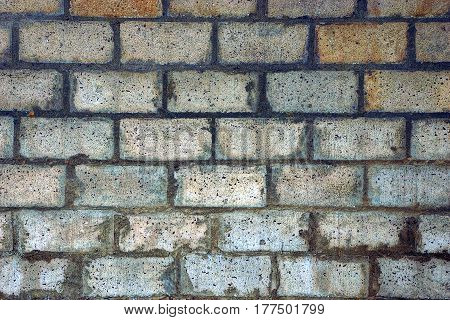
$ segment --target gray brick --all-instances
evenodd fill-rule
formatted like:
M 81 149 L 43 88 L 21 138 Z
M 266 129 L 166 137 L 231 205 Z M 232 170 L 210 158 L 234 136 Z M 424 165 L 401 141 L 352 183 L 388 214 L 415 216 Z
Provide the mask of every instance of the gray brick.
M 368 11 L 368 15 L 376 17 L 379 16 L 392 16 L 415 17 L 439 16 L 447 14 L 450 9 L 450 5 L 448 1 L 436 0 L 410 0 L 406 1 L 390 0 L 368 0 L 367 3 Z
M 0 212 L 0 252 L 7 251 L 12 251 L 13 249 L 13 228 L 12 213 L 10 212 Z
M 14 130 L 14 121 L 12 117 L 0 117 L 0 158 L 11 158 L 13 155 L 13 150 Z
M 268 0 L 268 17 L 289 17 L 294 18 L 307 16 L 312 17 L 323 17 L 327 18 L 338 17 L 347 17 L 353 14 L 356 4 L 356 0 L 299 0 L 295 1 L 289 0 Z
M 10 60 L 11 48 L 11 30 L 9 26 L 7 25 L 0 25 L 0 62 L 5 62 Z
M 45 0 L 41 1 L 31 0 L 2 0 L 0 3 L 0 13 L 22 14 L 29 13 L 34 13 L 47 15 L 54 14 L 62 13 L 63 5 L 63 0 Z
M 256 13 L 257 7 L 257 0 L 210 0 L 206 1 L 190 0 L 171 0 L 169 4 L 169 14 L 172 16 L 191 16 L 214 17 L 218 16 L 227 17 L 244 17 Z
M 423 120 L 413 121 L 412 125 L 411 148 L 411 155 L 413 159 L 430 160 L 446 160 L 450 159 L 450 120 L 429 119 Z
M 450 253 L 450 215 L 441 215 L 433 214 L 431 215 L 421 215 L 419 219 L 419 226 L 418 230 L 420 235 L 417 247 L 419 252 L 426 253 L 439 253 L 443 252 Z
M 415 42 L 416 46 L 416 58 L 418 61 L 431 62 L 441 62 L 450 61 L 450 23 L 415 23 L 416 31 L 416 38 Z

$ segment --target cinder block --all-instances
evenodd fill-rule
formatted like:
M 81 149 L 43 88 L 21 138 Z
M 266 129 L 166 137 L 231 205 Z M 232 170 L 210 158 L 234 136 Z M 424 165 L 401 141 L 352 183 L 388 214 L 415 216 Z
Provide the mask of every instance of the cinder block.
M 12 251 L 13 249 L 13 226 L 12 213 L 10 212 L 1 212 L 0 215 L 0 252 L 8 251 Z
M 390 0 L 368 0 L 367 3 L 368 15 L 372 17 L 392 16 L 415 17 L 429 17 L 446 15 L 450 9 L 450 5 L 447 1 L 435 0 L 410 0 L 406 1 Z
M 437 22 L 435 23 L 429 22 L 431 23 L 419 23 L 415 24 L 416 30 L 416 58 L 418 61 L 429 62 L 443 62 L 450 61 L 450 23 L 441 23 Z
M 426 120 L 421 120 L 413 121 L 412 125 L 411 142 L 411 155 L 413 159 L 430 160 L 445 160 L 450 159 L 450 120 L 430 119 Z
M 294 1 L 290 0 L 268 0 L 268 17 L 287 17 L 294 18 L 307 16 L 310 17 L 330 18 L 339 17 L 347 17 L 352 15 L 355 9 L 356 4 L 356 0 L 298 0 Z
M 41 1 L 31 0 L 2 0 L 0 3 L 0 13 L 21 14 L 33 14 L 52 15 L 61 14 L 63 10 L 63 0 L 45 0 Z
M 190 16 L 213 17 L 221 16 L 224 17 L 245 17 L 256 13 L 257 7 L 257 0 L 210 0 L 206 1 L 190 0 L 171 0 L 169 3 L 169 15 L 174 16 Z
M 419 219 L 419 224 L 418 231 L 420 235 L 419 238 L 417 247 L 419 252 L 426 253 L 450 253 L 450 215 L 444 215 L 432 214 L 430 215 L 421 215 Z
M 0 158 L 9 158 L 13 157 L 14 131 L 14 121 L 12 117 L 0 117 Z

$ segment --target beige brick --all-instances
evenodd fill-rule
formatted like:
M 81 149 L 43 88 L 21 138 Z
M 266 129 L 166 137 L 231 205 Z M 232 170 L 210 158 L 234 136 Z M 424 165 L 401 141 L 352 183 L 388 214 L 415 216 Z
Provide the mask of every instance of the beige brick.
M 327 18 L 336 17 L 347 17 L 353 14 L 356 4 L 356 0 L 298 0 L 294 1 L 290 0 L 268 0 L 268 17 L 289 17 L 293 18 L 306 16 L 313 17 L 323 17 Z
M 11 38 L 11 30 L 9 26 L 4 25 L 0 25 L 0 63 L 8 61 L 10 58 Z
M 27 13 L 50 14 L 55 14 L 62 13 L 63 5 L 63 0 L 38 0 L 40 1 L 32 0 L 0 0 L 0 13 L 5 13 L 20 14 Z
M 257 5 L 257 0 L 171 0 L 169 3 L 169 14 L 172 16 L 194 16 L 213 17 L 217 16 L 230 17 L 232 16 L 241 17 L 247 16 L 256 13 Z
M 414 121 L 412 125 L 411 148 L 411 155 L 413 159 L 430 160 L 446 160 L 450 159 L 450 120 L 430 119 L 426 120 L 422 120 Z
M 416 23 L 416 58 L 418 61 L 429 62 L 443 62 L 450 61 L 450 23 Z
M 8 251 L 12 251 L 13 249 L 13 226 L 12 213 L 10 212 L 0 212 L 0 252 Z
M 11 117 L 0 117 L 0 158 L 9 158 L 13 157 L 14 141 L 14 119 Z
M 367 6 L 368 8 L 368 16 L 392 16 L 415 17 L 437 16 L 446 15 L 450 9 L 450 4 L 448 1 L 436 0 L 410 0 L 406 1 L 392 0 L 368 0 Z
M 70 0 L 70 11 L 72 15 L 81 16 L 94 16 L 117 17 L 157 17 L 162 16 L 162 5 L 161 0 L 106 0 L 108 1 L 100 0 Z
M 425 215 L 421 215 L 419 219 L 419 225 L 418 229 L 419 233 L 419 239 L 417 244 L 417 248 L 419 252 L 424 253 L 450 253 L 450 215 L 447 214 L 441 214 L 443 215 L 435 214 Z

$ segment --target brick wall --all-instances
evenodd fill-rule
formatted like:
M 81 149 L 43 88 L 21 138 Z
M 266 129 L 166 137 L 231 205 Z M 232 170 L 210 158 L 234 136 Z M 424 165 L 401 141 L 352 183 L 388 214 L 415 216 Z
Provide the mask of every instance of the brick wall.
M 191 297 L 280 298 L 284 297 L 395 298 L 450 298 L 450 72 L 450 31 L 449 2 L 444 0 L 295 0 L 106 0 L 0 0 L 0 298 L 46 298 Z

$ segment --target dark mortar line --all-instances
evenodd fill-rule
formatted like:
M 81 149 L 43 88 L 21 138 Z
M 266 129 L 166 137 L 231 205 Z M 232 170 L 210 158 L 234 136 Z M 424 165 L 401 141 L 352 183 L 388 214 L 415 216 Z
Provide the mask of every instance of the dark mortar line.
M 19 251 L 20 242 L 19 239 L 19 232 L 17 215 L 17 211 L 10 212 L 11 214 L 11 225 L 12 231 L 11 229 L 12 235 L 12 249 L 13 253 L 18 253 Z
M 112 60 L 110 64 L 114 67 L 120 69 L 121 63 L 121 51 L 120 30 L 120 25 L 118 21 L 116 20 L 111 20 L 110 24 L 113 32 L 113 56 Z
M 218 29 L 218 25 L 215 21 L 212 25 L 210 40 L 211 50 L 211 59 L 210 63 L 214 65 L 218 64 L 219 58 L 219 48 Z
M 70 10 L 70 1 L 72 0 L 63 0 L 63 13 L 62 17 L 66 18 L 64 19 L 69 19 L 71 17 Z M 50 18 L 51 20 L 51 17 Z
M 70 71 L 66 70 L 64 70 L 59 72 L 63 73 L 62 74 L 63 79 L 62 92 L 62 111 L 68 114 L 72 113 L 71 112 L 72 100 L 72 96 Z
M 358 71 L 357 72 L 358 83 L 357 94 L 357 99 L 358 97 L 357 103 L 357 107 L 356 109 L 358 114 L 364 115 L 365 109 L 365 89 L 364 82 L 365 72 L 362 70 Z
M 309 214 L 308 225 L 308 252 L 312 254 L 315 254 L 318 250 L 318 245 L 317 241 L 319 234 L 318 235 L 318 230 L 319 226 L 317 216 L 317 212 L 312 212 Z
M 163 17 L 169 17 L 169 0 L 163 0 L 161 1 L 162 7 L 162 13 Z
M 367 10 L 368 3 L 367 5 L 367 0 L 357 0 L 356 2 L 356 6 L 355 11 L 353 17 L 361 19 L 367 19 L 368 9 Z
M 306 147 L 305 151 L 306 161 L 309 162 L 313 162 L 314 160 L 314 123 L 315 119 L 313 118 L 307 120 L 305 126 L 305 135 Z
M 73 209 L 74 207 L 74 200 L 76 199 L 77 195 L 75 191 L 73 190 L 74 186 L 74 183 L 76 183 L 76 180 L 75 165 L 69 163 L 69 164 L 66 165 L 65 182 L 65 186 L 64 190 L 65 192 L 64 197 L 65 203 L 64 207 L 69 209 Z
M 363 183 L 362 187 L 363 197 L 363 205 L 366 206 L 370 206 L 370 202 L 368 194 L 369 184 L 369 180 L 370 178 L 368 172 L 368 166 L 366 165 L 364 166 L 363 175 Z
M 166 165 L 167 171 L 167 202 L 170 208 L 171 207 L 175 207 L 175 199 L 177 187 L 177 182 L 175 178 L 175 172 L 177 168 L 177 164 L 173 163 L 169 163 Z
M 118 120 L 114 120 L 113 125 L 113 141 L 114 147 L 113 152 L 113 156 L 112 160 L 115 161 L 120 161 L 120 121 Z
M 272 179 L 272 168 L 271 164 L 267 164 L 266 167 L 265 185 L 266 191 L 266 206 L 275 203 L 274 195 L 275 195 L 274 185 Z
M 157 115 L 163 118 L 167 117 L 168 115 L 168 106 L 169 92 L 169 88 L 168 73 L 164 71 L 161 75 L 162 83 L 161 105 L 158 109 L 157 111 Z
M 306 66 L 307 66 L 312 69 L 316 68 L 318 64 L 316 61 L 317 44 L 316 37 L 316 23 L 312 22 L 309 26 L 308 32 L 307 41 L 305 48 L 306 52 Z
M 210 239 L 209 237 L 210 243 L 210 252 L 213 253 L 220 252 L 219 245 L 220 229 L 220 225 L 219 218 L 216 216 L 208 215 L 209 219 L 210 227 Z
M 218 159 L 217 158 L 216 152 L 217 146 L 217 126 L 216 119 L 211 119 L 210 122 L 211 143 L 211 161 L 213 162 Z
M 269 292 L 271 299 L 277 299 L 279 287 L 280 285 L 280 274 L 278 266 L 278 260 L 276 254 L 270 256 L 271 264 L 270 280 L 269 287 Z
M 411 157 L 411 150 L 412 132 L 412 121 L 408 119 L 407 119 L 405 123 L 405 150 L 406 156 L 407 158 Z
M 264 117 L 268 118 L 272 117 L 272 115 L 273 111 L 269 102 L 267 98 L 267 74 L 263 72 L 263 73 L 259 74 L 258 83 L 258 90 L 257 88 L 258 96 L 258 101 L 256 113 L 255 112 L 256 117 Z
M 369 255 L 369 265 L 368 286 L 368 297 L 370 298 L 374 298 L 377 296 L 379 283 L 378 284 L 379 274 L 380 272 L 378 264 L 376 260 L 376 256 L 372 255 Z
M 256 15 L 257 18 L 262 19 L 267 18 L 268 10 L 268 0 L 257 0 Z
M 20 151 L 20 128 L 21 118 L 19 117 L 14 117 L 13 122 L 14 126 L 13 127 L 14 132 L 13 133 L 13 161 L 17 161 L 21 162 L 22 156 L 21 158 Z
M 416 30 L 415 25 L 413 21 L 409 21 L 408 23 L 407 36 L 407 59 L 406 63 L 413 69 L 416 65 L 416 43 L 415 45 Z
M 10 34 L 11 38 L 10 57 L 12 67 L 13 66 L 18 66 L 19 64 L 19 41 L 20 43 L 19 34 L 19 24 L 15 21 L 12 22 Z

